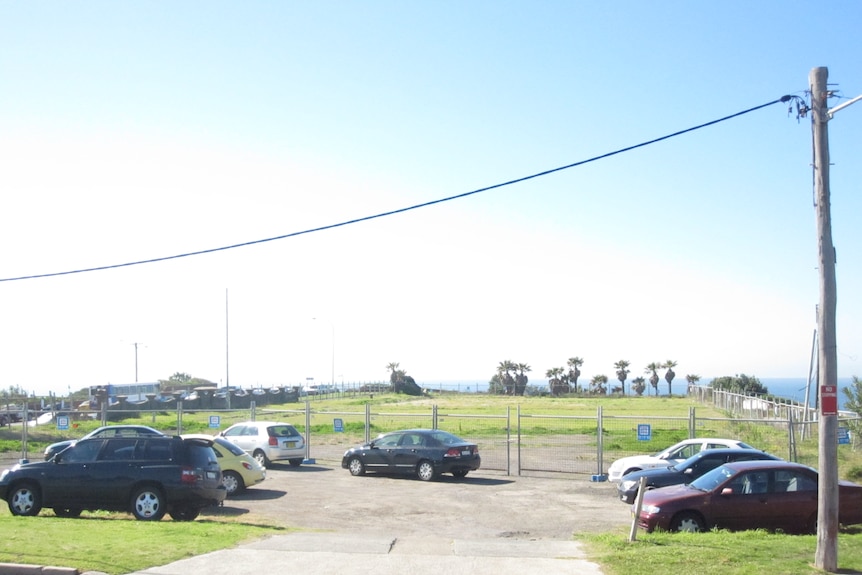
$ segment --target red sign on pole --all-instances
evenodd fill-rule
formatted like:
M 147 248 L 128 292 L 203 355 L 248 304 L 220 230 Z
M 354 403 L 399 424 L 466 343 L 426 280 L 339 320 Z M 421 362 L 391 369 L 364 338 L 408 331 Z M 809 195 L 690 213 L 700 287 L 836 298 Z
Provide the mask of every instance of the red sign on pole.
M 838 411 L 837 408 L 837 386 L 825 385 L 820 386 L 820 406 L 821 415 L 826 416 L 833 415 L 837 415 Z

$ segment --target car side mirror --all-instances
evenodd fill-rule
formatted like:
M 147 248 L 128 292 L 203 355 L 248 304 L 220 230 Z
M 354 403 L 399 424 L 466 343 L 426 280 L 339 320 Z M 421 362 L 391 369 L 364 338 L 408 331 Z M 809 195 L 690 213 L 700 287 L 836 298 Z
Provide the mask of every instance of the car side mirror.
M 723 496 L 732 495 L 733 493 L 733 489 L 729 487 L 726 487 L 722 489 L 721 494 Z
M 684 474 L 689 475 L 691 475 L 693 472 L 694 471 L 693 468 L 687 468 L 686 470 L 685 468 Z

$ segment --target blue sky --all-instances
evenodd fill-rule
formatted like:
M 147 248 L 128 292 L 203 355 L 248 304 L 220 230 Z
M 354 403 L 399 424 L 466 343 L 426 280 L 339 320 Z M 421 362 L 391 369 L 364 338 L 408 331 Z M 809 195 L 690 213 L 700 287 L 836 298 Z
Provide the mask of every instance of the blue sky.
M 430 202 L 588 159 L 765 104 L 788 94 L 805 98 L 810 69 L 825 65 L 838 96 L 832 106 L 862 93 L 861 4 L 784 2 L 314 2 L 3 2 L 0 6 L 0 184 L 3 197 L 1 279 L 129 263 L 282 236 Z M 818 294 L 810 123 L 777 104 L 676 138 L 539 178 L 384 218 L 193 257 L 86 273 L 0 282 L 0 389 L 14 384 L 41 394 L 98 384 L 161 380 L 178 371 L 240 386 L 381 380 L 394 361 L 419 381 L 488 380 L 503 359 L 531 365 L 533 383 L 574 355 L 584 359 L 583 376 L 614 375 L 614 361 L 630 360 L 634 376 L 652 361 L 676 360 L 678 373 L 711 377 L 741 373 L 763 377 L 807 377 Z M 837 251 L 839 376 L 862 375 L 862 242 L 859 238 L 861 104 L 840 111 L 829 125 L 833 229 Z

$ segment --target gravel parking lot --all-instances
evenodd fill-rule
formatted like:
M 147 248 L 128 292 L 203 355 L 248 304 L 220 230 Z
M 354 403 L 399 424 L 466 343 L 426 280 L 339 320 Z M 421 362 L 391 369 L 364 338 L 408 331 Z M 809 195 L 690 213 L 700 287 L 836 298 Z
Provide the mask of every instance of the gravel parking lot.
M 256 516 L 285 526 L 363 533 L 381 532 L 456 538 L 570 539 L 575 532 L 598 532 L 627 530 L 631 522 L 630 508 L 616 499 L 615 484 L 593 482 L 581 475 L 557 474 L 545 476 L 508 476 L 499 472 L 478 470 L 461 479 L 446 475 L 433 482 L 424 482 L 411 478 L 370 474 L 356 478 L 340 467 L 340 461 L 318 461 L 314 464 L 305 464 L 298 468 L 273 463 L 264 482 L 225 502 L 224 507 L 210 512 L 215 515 Z

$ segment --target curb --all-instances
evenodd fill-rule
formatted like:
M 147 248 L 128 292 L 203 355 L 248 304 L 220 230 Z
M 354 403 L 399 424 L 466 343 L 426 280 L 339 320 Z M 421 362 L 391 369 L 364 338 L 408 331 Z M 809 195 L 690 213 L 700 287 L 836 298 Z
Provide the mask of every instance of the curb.
M 44 566 L 27 564 L 5 563 L 0 563 L 0 575 L 80 575 L 79 570 L 75 568 L 48 566 Z

